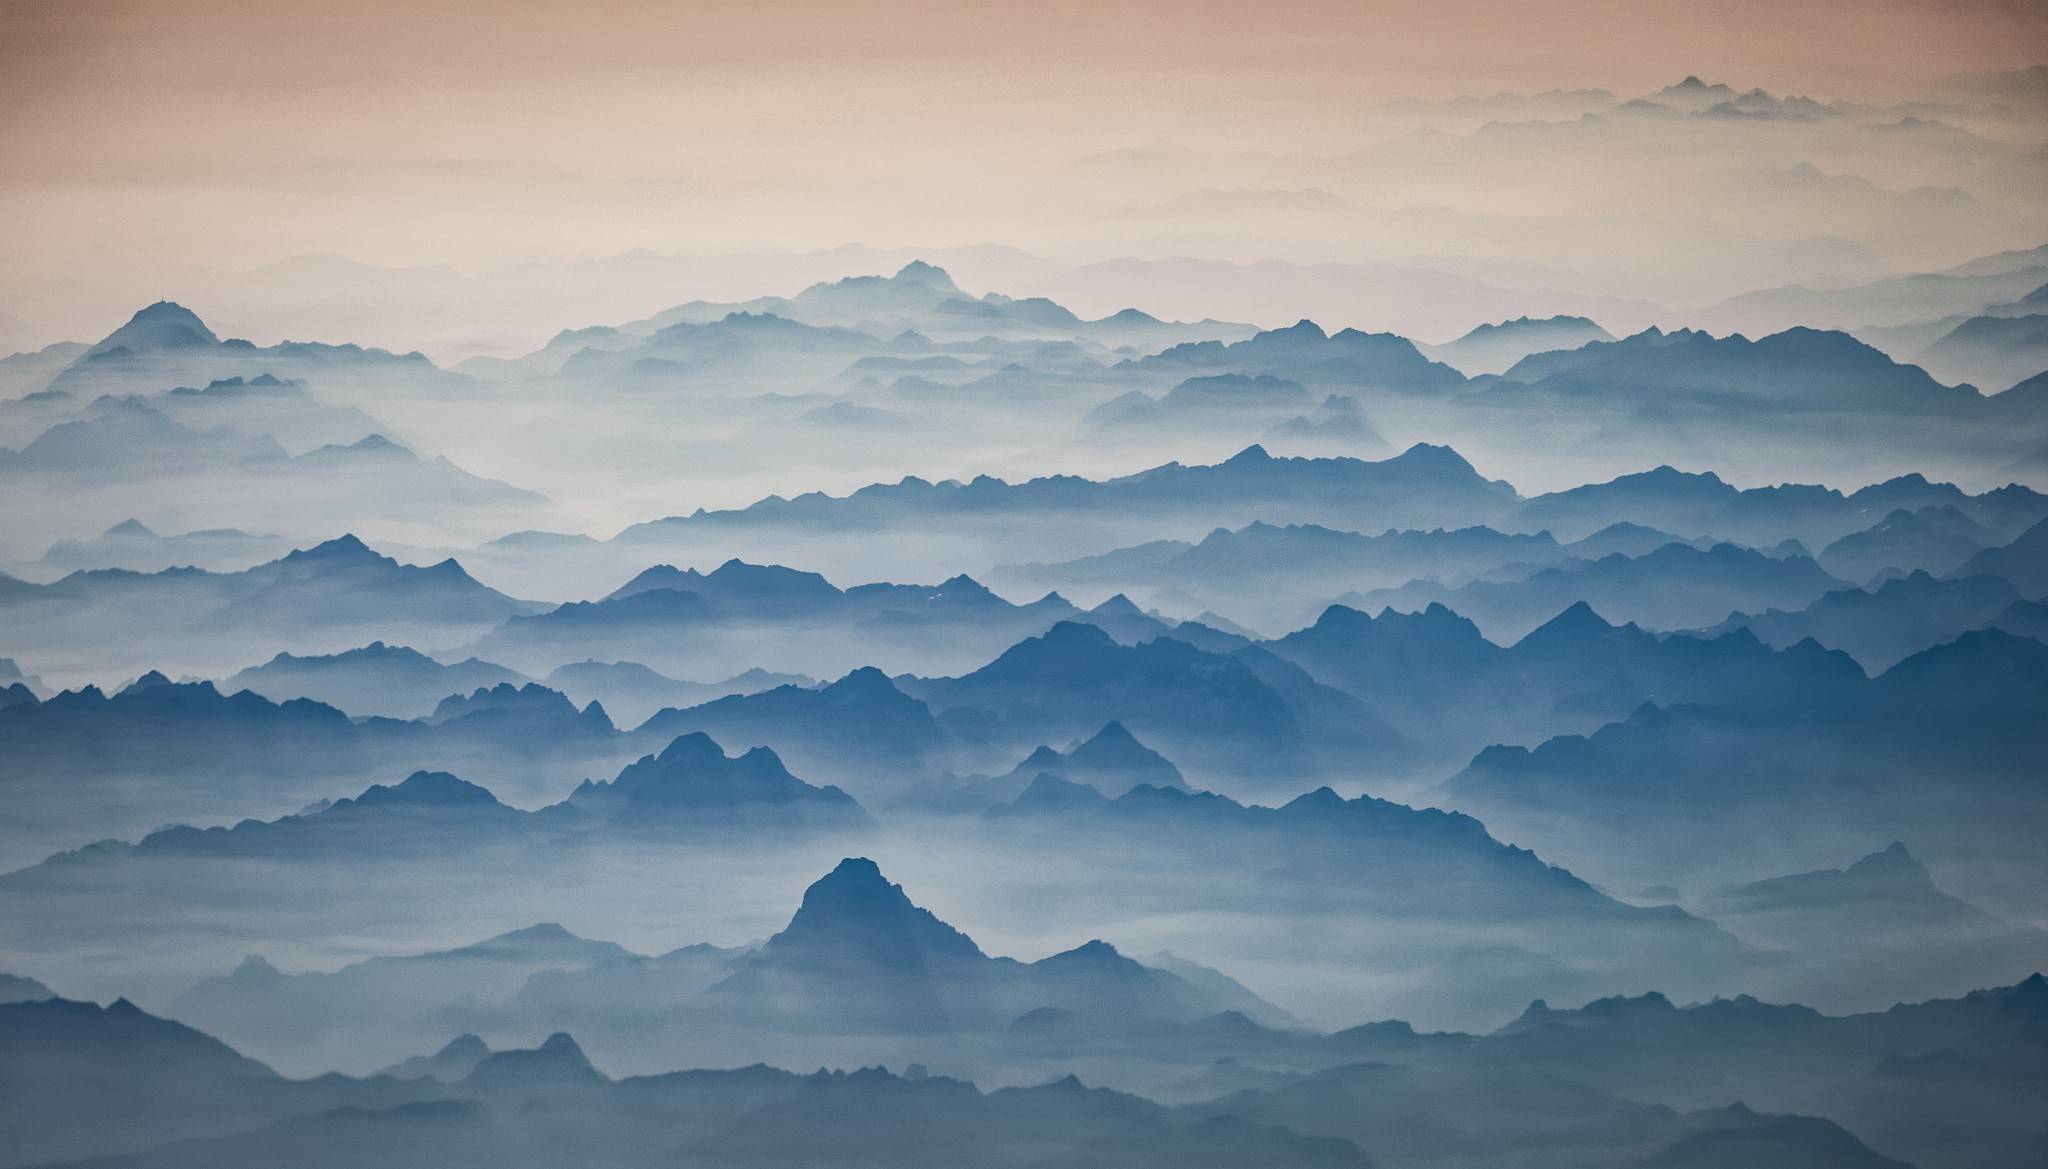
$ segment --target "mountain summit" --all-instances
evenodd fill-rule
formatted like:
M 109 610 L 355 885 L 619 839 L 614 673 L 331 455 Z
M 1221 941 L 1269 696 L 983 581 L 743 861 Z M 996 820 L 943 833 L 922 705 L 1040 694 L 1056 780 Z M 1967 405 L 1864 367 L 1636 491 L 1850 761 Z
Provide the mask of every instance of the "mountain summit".
M 128 322 L 110 334 L 91 349 L 87 357 L 121 350 L 138 353 L 182 349 L 212 348 L 221 342 L 198 316 L 182 305 L 166 300 L 159 301 L 136 312 Z
M 880 971 L 918 969 L 951 961 L 976 962 L 986 957 L 971 939 L 910 900 L 900 885 L 890 883 L 873 860 L 849 857 L 807 889 L 798 910 L 784 930 L 768 939 L 762 957 L 771 964 L 819 969 L 850 968 Z

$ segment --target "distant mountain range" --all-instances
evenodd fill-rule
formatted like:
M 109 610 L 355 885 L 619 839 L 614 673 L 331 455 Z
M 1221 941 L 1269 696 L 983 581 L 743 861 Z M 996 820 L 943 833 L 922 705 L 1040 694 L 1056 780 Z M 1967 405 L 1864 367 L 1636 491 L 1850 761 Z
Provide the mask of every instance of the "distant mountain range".
M 1464 377 L 1448 366 L 1429 360 L 1405 337 L 1347 329 L 1330 335 L 1312 321 L 1304 320 L 1289 328 L 1268 330 L 1234 343 L 1214 341 L 1184 343 L 1129 363 L 1133 373 L 1177 375 L 1184 377 L 1252 372 L 1285 378 L 1314 387 L 1354 387 L 1404 393 L 1440 393 L 1463 384 Z
M 440 393 L 464 393 L 469 379 L 438 369 L 420 353 L 397 354 L 357 346 L 292 342 L 262 348 L 238 339 L 220 339 L 198 316 L 182 305 L 163 300 L 137 311 L 128 322 L 86 350 L 41 387 L 79 395 L 157 390 L 167 385 L 203 385 L 226 378 L 272 375 L 279 378 L 327 378 L 336 375 Z
M 1082 611 L 1056 595 L 1020 606 L 1002 599 L 965 574 L 933 586 L 870 584 L 842 590 L 814 573 L 732 559 L 708 574 L 661 565 L 645 570 L 603 598 L 515 617 L 474 645 L 477 653 L 539 672 L 586 660 L 633 660 L 657 669 L 702 669 L 706 661 L 729 661 L 780 670 L 842 668 L 918 647 L 926 660 L 969 661 L 1065 618 L 1088 619 Z
M 412 720 L 432 713 L 444 697 L 504 683 L 522 683 L 530 680 L 505 668 L 473 658 L 446 665 L 414 649 L 373 641 L 369 645 L 332 655 L 302 656 L 282 652 L 265 664 L 240 671 L 219 683 L 224 692 L 250 690 L 279 701 L 305 697 L 357 714 Z
M 1085 786 L 1099 795 L 1119 796 L 1138 786 L 1187 789 L 1180 771 L 1167 758 L 1141 743 L 1121 722 L 1110 721 L 1092 736 L 1061 751 L 1047 745 L 1040 745 L 1008 772 L 997 776 L 977 777 L 936 785 L 929 798 L 942 807 L 979 811 L 1016 800 L 1042 776 Z
M 252 641 L 273 643 L 281 631 L 291 631 L 297 645 L 359 646 L 374 637 L 452 639 L 478 636 L 511 616 L 539 611 L 543 606 L 511 598 L 478 582 L 451 558 L 428 566 L 404 565 L 347 534 L 241 571 L 223 572 L 175 567 L 152 573 L 110 569 L 79 570 L 47 585 L 0 578 L 0 612 L 37 613 L 35 631 L 15 643 L 19 650 L 73 673 L 118 669 L 121 665 L 93 657 L 119 645 L 105 643 L 102 635 L 117 628 L 152 655 L 204 666 L 241 653 L 231 648 Z
M 2048 281 L 2022 299 L 2020 304 L 2035 310 L 2018 316 L 1986 315 L 1967 318 L 1915 355 L 1915 361 L 1943 380 L 1976 385 L 1989 394 L 2007 390 L 2048 369 Z
M 1911 654 L 1948 642 L 1969 631 L 1986 627 L 2023 600 L 2017 589 L 2002 577 L 1979 575 L 1938 580 L 1921 570 L 1908 576 L 1891 578 L 1871 590 L 1847 589 L 1829 592 L 1797 611 L 1773 610 L 1755 614 L 1736 613 L 1715 627 L 1715 633 L 1745 627 L 1772 646 L 1789 646 L 1810 638 L 1820 644 L 1850 653 L 1871 672 L 1882 672 Z
M 1596 404 L 1613 407 L 1703 414 L 1724 424 L 1743 411 L 1794 409 L 1805 412 L 1888 413 L 1968 417 L 1991 404 L 1978 394 L 1943 385 L 1916 366 L 1902 365 L 1845 334 L 1798 327 L 1753 342 L 1739 335 L 1719 338 L 1689 329 L 1668 333 L 1653 328 L 1620 341 L 1595 341 L 1573 350 L 1531 355 L 1505 371 L 1501 381 L 1469 391 L 1474 404 L 1528 406 L 1540 399 L 1555 407 Z
M 607 781 L 584 780 L 563 801 L 529 812 L 501 803 L 489 790 L 445 772 L 419 771 L 392 785 L 374 784 L 355 797 L 320 802 L 299 813 L 268 821 L 244 819 L 230 827 L 201 828 L 179 825 L 155 830 L 132 844 L 106 839 L 13 874 L 16 883 L 63 882 L 72 872 L 125 863 L 180 859 L 330 861 L 353 864 L 441 857 L 489 848 L 563 851 L 579 841 L 624 836 L 687 840 L 690 836 L 743 838 L 754 832 L 793 833 L 856 830 L 868 822 L 860 806 L 838 787 L 812 785 L 791 775 L 774 752 L 760 746 L 730 758 L 706 735 L 680 735 L 657 754 L 644 755 Z M 611 729 L 595 706 L 580 719 L 606 735 Z M 491 720 L 486 710 L 464 720 Z M 541 722 L 518 711 L 524 721 Z
M 1485 374 L 1503 374 L 1525 358 L 1535 354 L 1580 348 L 1590 342 L 1615 340 L 1612 334 L 1586 317 L 1562 315 L 1540 319 L 1521 317 L 1495 324 L 1483 324 L 1451 342 L 1421 347 L 1426 355 L 1451 366 L 1470 378 Z
M 1973 813 L 1971 802 L 2001 791 L 2023 802 L 2038 734 L 2022 712 L 2039 700 L 2048 669 L 2048 645 L 1993 628 L 1912 654 L 1873 679 L 1854 669 L 1830 671 L 1832 681 L 1782 695 L 1777 703 L 1649 706 L 1588 736 L 1561 735 L 1532 748 L 1490 747 L 1442 788 L 1443 797 L 1577 867 L 1592 867 L 1610 879 L 1685 866 L 1718 867 L 1760 861 L 1774 851 L 1839 835 L 1916 837 L 1954 848 L 2023 848 L 2031 828 Z
M 1674 542 L 1637 558 L 1616 553 L 1594 561 L 1575 561 L 1537 571 L 1521 579 L 1474 581 L 1454 589 L 1421 583 L 1338 598 L 1340 603 L 1372 612 L 1387 607 L 1413 612 L 1437 602 L 1467 616 L 1499 640 L 1515 640 L 1530 632 L 1552 615 L 1576 603 L 1587 603 L 1615 619 L 1661 629 L 1689 628 L 1711 623 L 1715 616 L 1751 604 L 1798 608 L 1843 585 L 1804 555 L 1776 557 L 1728 543 L 1703 550 Z
M 1568 1159 L 1577 1164 L 1897 1167 L 1874 1147 L 1922 1159 L 1962 1147 L 1993 1160 L 2039 1136 L 2040 1124 L 1989 1085 L 2034 1086 L 2031 1036 L 2048 1010 L 2048 985 L 2038 974 L 2012 985 L 1846 1017 L 1744 997 L 1680 1006 L 1655 993 L 1556 1010 L 1541 1001 L 1488 1036 L 1418 1034 L 1400 1023 L 1371 1024 L 1328 1036 L 1287 1036 L 1233 1015 L 1183 1032 L 1143 1032 L 1139 1050 L 1186 1064 L 1201 1048 L 1261 1054 L 1263 1070 L 1230 1056 L 1203 1071 L 1222 1092 L 1171 1106 L 1062 1078 L 1038 1087 L 984 1092 L 917 1067 L 794 1075 L 764 1066 L 613 1079 L 563 1031 L 530 1048 L 492 1046 L 471 1034 L 393 1070 L 422 1075 L 287 1080 L 201 1032 L 119 1002 L 107 1007 L 61 1000 L 0 1005 L 7 1077 L 28 1066 L 59 1070 L 28 1078 L 9 1115 L 23 1160 L 98 1155 L 114 1166 L 352 1164 L 368 1152 L 389 1165 L 525 1165 L 573 1146 L 600 1165 L 648 1165 L 654 1149 L 744 1167 L 846 1159 L 877 1165 L 944 1145 L 949 1164 L 1015 1166 L 998 1151 L 1028 1140 L 1038 1164 L 1091 1165 L 1103 1147 L 1116 1148 L 1118 1164 L 1325 1166 L 1426 1163 L 1446 1156 Z M 1080 988 L 1118 968 L 1083 949 L 1027 966 L 987 958 L 852 860 L 813 887 L 790 927 L 753 960 L 801 982 L 820 968 L 867 971 L 893 954 L 931 957 L 917 985 L 959 987 L 966 970 L 1012 970 L 996 981 Z M 1801 1094 L 1814 1075 L 1835 1083 L 1818 1116 L 1763 1112 L 1742 1104 L 1685 1111 L 1668 1103 L 1733 1080 L 1771 1104 Z M 1120 999 L 1169 975 L 1137 966 L 1138 981 L 1096 981 Z M 1937 1134 L 1925 1118 L 1963 1114 L 1978 1118 L 1959 1135 Z M 853 922 L 884 950 L 848 950 L 841 929 Z M 1897 1109 L 1891 1099 L 1901 1087 L 1919 1092 L 1919 1109 Z M 463 966 L 460 950 L 435 960 Z
M 120 569 L 148 573 L 185 565 L 217 572 L 237 571 L 282 556 L 293 549 L 286 537 L 243 532 L 235 529 L 210 529 L 171 535 L 159 534 L 131 516 L 89 540 L 58 540 L 43 557 L 45 563 L 64 572 L 93 569 Z
M 636 322 L 561 332 L 539 351 L 517 360 L 474 358 L 458 367 L 462 373 L 494 381 L 553 376 L 612 384 L 692 384 L 719 369 L 743 368 L 754 378 L 801 380 L 804 371 L 822 377 L 867 355 L 931 355 L 950 342 L 1077 340 L 1105 353 L 1134 346 L 1144 353 L 1189 339 L 1240 339 L 1256 331 L 1250 326 L 1210 320 L 1189 323 L 1165 321 L 1131 308 L 1088 321 L 1043 297 L 1013 298 L 992 292 L 977 298 L 962 291 L 942 267 L 914 260 L 891 275 L 857 276 L 815 284 L 793 297 L 764 297 L 742 302 L 689 302 Z

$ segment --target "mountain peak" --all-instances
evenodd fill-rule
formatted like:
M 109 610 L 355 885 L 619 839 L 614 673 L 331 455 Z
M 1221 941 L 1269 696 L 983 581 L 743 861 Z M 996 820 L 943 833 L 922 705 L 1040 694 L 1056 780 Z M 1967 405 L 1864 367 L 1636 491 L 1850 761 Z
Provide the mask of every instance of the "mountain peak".
M 433 1059 L 440 1060 L 474 1057 L 479 1059 L 490 1054 L 488 1047 L 480 1037 L 472 1032 L 464 1032 L 446 1044 L 434 1054 Z
M 1105 600 L 1088 612 L 1091 616 L 1125 618 L 1145 616 L 1144 612 L 1124 593 L 1118 592 Z
M 170 679 L 159 670 L 152 669 L 139 676 L 119 693 L 124 695 L 138 693 L 173 684 Z
M 920 259 L 912 259 L 895 273 L 892 279 L 899 282 L 911 282 L 926 283 L 951 288 L 956 287 L 949 274 L 942 268 Z
M 163 300 L 139 310 L 128 321 L 92 348 L 91 354 L 105 353 L 117 349 L 142 352 L 187 348 L 207 348 L 220 344 L 219 339 L 196 314 L 174 302 Z
M 909 902 L 899 886 L 890 883 L 873 860 L 865 857 L 843 858 L 833 870 L 812 884 L 806 891 L 803 904 L 808 907 L 816 897 L 821 904 L 828 902 L 843 904 L 862 902 L 892 902 L 900 896 L 905 904 Z
M 1100 939 L 1092 939 L 1079 946 L 1050 956 L 1042 961 L 1041 965 L 1060 965 L 1091 961 L 1097 962 L 1126 961 L 1119 951 L 1111 944 Z
M 1925 866 L 1911 854 L 1902 842 L 1893 841 L 1884 849 L 1866 856 L 1853 863 L 1845 872 L 1853 876 L 1931 879 Z
M 841 967 L 851 965 L 903 969 L 923 967 L 933 960 L 983 959 L 984 955 L 968 937 L 913 903 L 901 887 L 888 881 L 874 861 L 864 857 L 846 858 L 806 890 L 799 908 L 788 925 L 765 944 L 763 957 L 782 965 Z
M 570 802 L 629 823 L 663 821 L 676 811 L 714 812 L 775 805 L 810 805 L 842 815 L 857 812 L 852 799 L 836 788 L 815 788 L 790 773 L 774 750 L 759 745 L 737 757 L 728 757 L 718 743 L 700 730 L 678 736 L 657 755 L 648 755 L 627 766 L 610 783 L 586 783 L 571 796 Z
M 1599 615 L 1587 601 L 1580 600 L 1574 602 L 1560 613 L 1525 636 L 1520 644 L 1533 648 L 1561 638 L 1580 638 L 1608 633 L 1618 628 Z
M 375 552 L 352 533 L 345 533 L 340 536 L 320 543 L 310 548 L 295 550 L 287 555 L 285 559 L 302 561 L 311 560 L 339 560 L 378 556 Z
M 1403 462 L 1445 467 L 1462 471 L 1476 471 L 1470 462 L 1450 446 L 1417 442 L 1397 456 Z
M 596 1070 L 575 1040 L 567 1032 L 554 1032 L 538 1048 L 495 1052 L 482 1059 L 468 1077 L 468 1082 L 489 1088 L 512 1089 L 570 1084 L 589 1084 L 604 1081 L 604 1076 Z
M 900 695 L 901 691 L 886 673 L 874 666 L 863 666 L 856 668 L 841 678 L 827 685 L 823 690 L 839 697 L 857 699 L 879 698 Z
M 251 954 L 244 957 L 231 973 L 229 978 L 245 981 L 266 981 L 284 977 L 276 967 L 260 955 Z
M 486 789 L 446 772 L 416 771 L 396 786 L 374 785 L 367 789 L 352 802 L 358 807 L 397 804 L 444 806 L 481 805 L 498 805 L 496 797 Z
M 1131 733 L 1120 720 L 1112 719 L 1104 724 L 1096 734 L 1076 748 L 1074 754 L 1079 755 L 1084 752 L 1114 752 L 1119 753 L 1135 750 L 1150 753 Z
M 572 1056 L 580 1060 L 584 1060 L 584 1053 L 573 1037 L 566 1032 L 557 1031 L 553 1033 L 543 1042 L 538 1051 L 544 1054 L 551 1054 L 559 1058 Z

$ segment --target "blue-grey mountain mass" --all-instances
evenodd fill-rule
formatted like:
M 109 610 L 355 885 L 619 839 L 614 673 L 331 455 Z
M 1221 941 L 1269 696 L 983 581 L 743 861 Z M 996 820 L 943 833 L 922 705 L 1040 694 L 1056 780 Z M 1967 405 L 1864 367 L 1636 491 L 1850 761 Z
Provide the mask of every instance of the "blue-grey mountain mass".
M 2048 1163 L 2048 61 L 2048 19 L 2022 3 L 1472 3 L 1061 6 L 363 3 L 81 2 L 0 5 L 0 458 L 0 1169 L 2035 1169 Z

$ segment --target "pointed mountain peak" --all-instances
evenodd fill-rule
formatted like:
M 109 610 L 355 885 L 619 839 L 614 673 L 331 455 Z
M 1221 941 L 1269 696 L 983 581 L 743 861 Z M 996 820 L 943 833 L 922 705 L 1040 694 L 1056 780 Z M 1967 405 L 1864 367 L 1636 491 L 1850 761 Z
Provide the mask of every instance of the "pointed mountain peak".
M 615 780 L 605 783 L 586 782 L 573 793 L 569 802 L 634 823 L 654 822 L 675 811 L 732 809 L 743 806 L 810 804 L 844 814 L 858 814 L 852 799 L 836 788 L 815 788 L 790 773 L 774 750 L 759 745 L 736 757 L 728 757 L 716 742 L 701 731 L 678 736 L 658 755 L 645 756 L 621 770 Z
M 945 269 L 920 259 L 913 259 L 897 271 L 891 279 L 897 282 L 927 284 L 940 288 L 957 291 L 957 286 Z
M 131 517 L 107 529 L 104 535 L 113 536 L 154 536 L 157 534 L 138 519 Z
M 1076 754 L 1090 749 L 1124 751 L 1133 748 L 1149 752 L 1119 720 L 1109 720 L 1099 731 L 1076 750 Z
M 557 1058 L 571 1058 L 583 1062 L 587 1067 L 588 1063 L 582 1050 L 572 1036 L 565 1032 L 553 1032 L 543 1043 L 538 1050 L 541 1054 L 550 1054 Z
M 1042 961 L 1039 965 L 1056 965 L 1086 962 L 1129 962 L 1112 944 L 1100 939 L 1092 939 L 1078 947 L 1052 955 Z
M 1253 443 L 1224 462 L 1223 466 L 1248 466 L 1269 463 L 1274 460 L 1261 444 Z
M 957 959 L 985 957 L 971 939 L 912 902 L 901 887 L 888 881 L 871 858 L 847 858 L 805 890 L 801 905 L 786 928 L 768 941 L 763 954 L 774 960 L 804 964 L 858 964 L 901 968 L 917 966 L 932 958 Z
M 251 954 L 247 956 L 234 968 L 229 977 L 240 981 L 265 981 L 284 977 L 276 967 L 260 955 Z
M 173 685 L 172 681 L 159 670 L 152 669 L 146 672 L 120 691 L 122 695 L 135 694 L 162 687 Z
M 655 762 L 664 770 L 704 766 L 723 763 L 727 758 L 722 748 L 707 733 L 696 731 L 682 735 L 675 739 L 655 757 Z
M 1123 593 L 1119 592 L 1110 597 L 1089 611 L 1090 615 L 1102 617 L 1145 617 L 1144 612 Z
M 1600 616 L 1589 603 L 1582 600 L 1574 603 L 1554 617 L 1525 636 L 1520 644 L 1539 645 L 1552 640 L 1565 638 L 1595 636 L 1621 628 L 1610 623 Z
M 1282 810 L 1309 813 L 1331 813 L 1342 809 L 1345 804 L 1344 799 L 1328 786 L 1321 786 L 1314 790 L 1297 797 L 1282 806 Z
M 1061 770 L 1070 778 L 1085 778 L 1096 781 L 1110 794 L 1121 794 L 1121 785 L 1145 783 L 1163 787 L 1179 787 L 1185 785 L 1180 772 L 1169 760 L 1142 742 L 1118 721 L 1111 721 L 1090 738 L 1070 751 Z
M 136 312 L 129 321 L 102 340 L 90 352 L 96 354 L 118 349 L 140 352 L 185 348 L 203 348 L 219 345 L 219 338 L 189 309 L 170 301 L 159 301 Z
M 464 1059 L 480 1059 L 491 1054 L 487 1045 L 476 1033 L 466 1032 L 459 1035 L 433 1054 L 432 1059 L 436 1061 Z
M 940 593 L 950 600 L 972 599 L 976 600 L 993 599 L 996 595 L 984 585 L 967 574 L 961 573 L 942 582 L 938 587 Z
M 842 698 L 869 699 L 901 695 L 901 691 L 887 674 L 872 665 L 857 668 L 823 688 L 823 692 Z
M 334 451 L 343 451 L 364 454 L 392 454 L 411 455 L 410 450 L 381 433 L 371 433 L 350 444 L 331 444 L 320 449 Z
M 1416 443 L 1388 462 L 1402 466 L 1478 477 L 1478 471 L 1467 459 L 1450 446 L 1425 443 Z
M 518 1089 L 533 1086 L 559 1086 L 565 1083 L 596 1083 L 604 1080 L 603 1075 L 596 1070 L 575 1040 L 567 1032 L 554 1032 L 536 1049 L 509 1050 L 489 1054 L 478 1063 L 468 1078 L 468 1082 L 486 1087 Z
M 883 873 L 883 867 L 862 856 L 850 856 L 811 883 L 811 889 L 803 890 L 803 908 L 798 911 L 800 917 L 807 908 L 840 905 L 886 905 L 890 907 L 904 907 L 910 903 L 900 884 L 892 884 Z
M 1083 619 L 1057 621 L 1040 636 L 1017 642 L 977 673 L 991 676 L 1072 677 L 1077 671 L 1085 673 L 1098 670 L 1125 650 L 1105 629 L 1089 620 Z
M 310 548 L 293 551 L 286 556 L 287 560 L 307 561 L 312 560 L 344 560 L 368 557 L 375 558 L 377 554 L 352 533 L 346 533 L 338 537 L 325 541 Z

